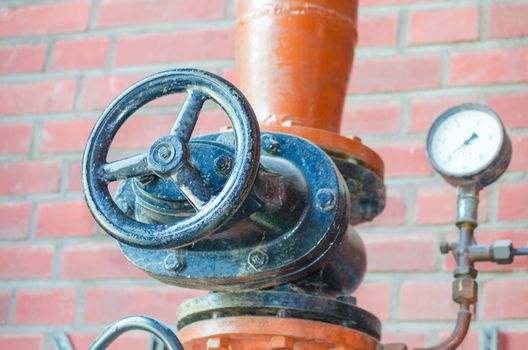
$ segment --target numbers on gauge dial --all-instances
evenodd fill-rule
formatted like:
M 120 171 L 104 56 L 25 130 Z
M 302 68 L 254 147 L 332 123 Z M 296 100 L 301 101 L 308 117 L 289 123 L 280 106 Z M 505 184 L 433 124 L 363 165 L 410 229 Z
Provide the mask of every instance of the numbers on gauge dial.
M 476 173 L 491 163 L 496 157 L 500 149 L 503 139 L 502 126 L 498 120 L 493 116 L 483 111 L 477 110 L 464 110 L 449 116 L 441 121 L 437 126 L 430 144 L 432 157 L 437 166 L 445 172 L 455 175 L 464 175 Z

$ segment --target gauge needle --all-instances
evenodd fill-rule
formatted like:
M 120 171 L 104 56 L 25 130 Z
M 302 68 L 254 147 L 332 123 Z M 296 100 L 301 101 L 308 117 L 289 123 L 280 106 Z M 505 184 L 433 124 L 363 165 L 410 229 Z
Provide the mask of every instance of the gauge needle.
M 446 162 L 449 162 L 453 155 L 461 149 L 471 143 L 471 142 L 479 137 L 474 131 L 471 136 L 467 139 L 458 147 L 446 158 Z

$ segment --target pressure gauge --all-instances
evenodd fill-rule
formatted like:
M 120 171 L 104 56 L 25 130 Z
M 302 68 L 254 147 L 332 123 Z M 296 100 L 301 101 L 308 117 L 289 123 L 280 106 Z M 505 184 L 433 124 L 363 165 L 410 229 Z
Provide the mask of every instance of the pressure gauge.
M 428 132 L 426 141 L 427 155 L 432 166 L 439 173 L 451 184 L 457 186 L 475 184 L 482 188 L 492 183 L 504 173 L 511 159 L 511 142 L 500 119 L 497 114 L 487 107 L 477 104 L 464 104 L 449 109 L 435 119 Z

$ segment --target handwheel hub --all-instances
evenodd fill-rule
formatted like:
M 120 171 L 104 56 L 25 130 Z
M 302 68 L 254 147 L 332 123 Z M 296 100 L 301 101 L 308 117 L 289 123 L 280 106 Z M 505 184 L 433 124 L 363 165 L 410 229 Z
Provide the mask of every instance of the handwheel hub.
M 150 148 L 147 163 L 148 161 L 148 166 L 157 176 L 166 177 L 170 176 L 172 172 L 182 165 L 182 162 L 185 157 L 185 147 L 181 141 L 175 136 L 168 135 L 161 138 L 154 142 Z

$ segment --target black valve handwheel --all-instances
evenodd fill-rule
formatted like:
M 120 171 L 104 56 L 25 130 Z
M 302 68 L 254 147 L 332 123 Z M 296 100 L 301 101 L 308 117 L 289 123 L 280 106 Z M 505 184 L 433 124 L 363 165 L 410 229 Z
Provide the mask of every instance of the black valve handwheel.
M 83 158 L 82 175 L 85 198 L 92 214 L 100 226 L 111 236 L 128 245 L 151 249 L 174 248 L 188 245 L 207 236 L 224 223 L 236 212 L 251 190 L 258 168 L 260 141 L 258 124 L 251 107 L 245 98 L 232 84 L 208 72 L 194 69 L 179 69 L 157 73 L 131 86 L 110 104 L 100 117 L 89 137 Z M 170 224 L 148 224 L 137 221 L 125 215 L 112 199 L 108 186 L 110 182 L 152 174 L 172 180 L 197 211 L 181 221 Z M 214 194 L 190 161 L 188 143 L 205 100 L 212 100 L 224 110 L 230 120 L 236 141 L 234 163 L 230 174 L 220 193 Z M 185 92 L 187 97 L 169 134 L 155 141 L 146 153 L 108 163 L 106 159 L 112 141 L 119 129 L 134 112 L 147 103 L 164 95 Z

